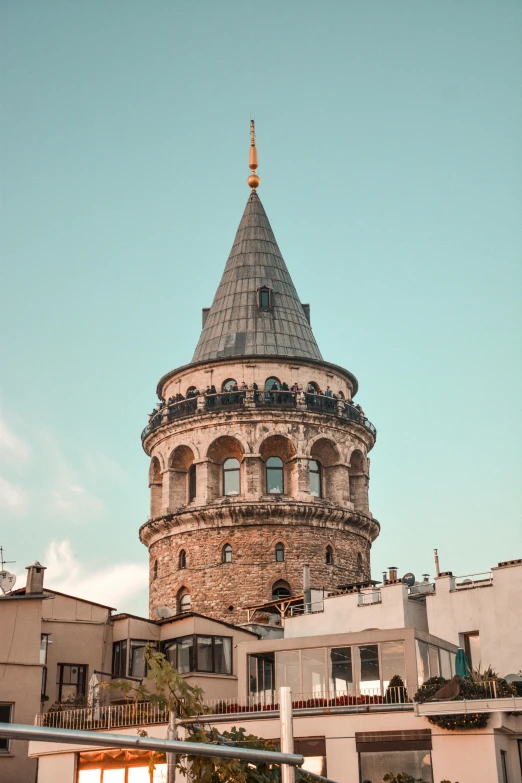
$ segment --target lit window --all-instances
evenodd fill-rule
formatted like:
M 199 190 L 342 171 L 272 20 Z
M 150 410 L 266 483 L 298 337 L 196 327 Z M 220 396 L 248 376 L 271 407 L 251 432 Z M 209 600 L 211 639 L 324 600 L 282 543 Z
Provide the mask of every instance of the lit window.
M 180 597 L 179 605 L 180 613 L 186 613 L 191 611 L 191 597 L 189 593 L 185 593 Z
M 310 494 L 315 497 L 322 497 L 322 482 L 321 467 L 320 463 L 316 460 L 309 460 L 309 466 Z
M 275 551 L 275 556 L 276 562 L 284 562 L 285 557 L 284 554 L 284 545 L 280 542 L 276 544 Z
M 196 497 L 196 491 L 197 487 L 196 480 L 196 465 L 194 464 L 190 466 L 188 473 L 188 499 L 191 503 Z
M 272 494 L 283 494 L 284 490 L 283 462 L 281 458 L 277 457 L 269 457 L 266 463 L 266 481 L 267 493 Z
M 326 554 L 325 561 L 327 565 L 329 565 L 333 564 L 333 549 L 329 544 L 326 548 Z
M 225 544 L 222 550 L 222 562 L 225 563 L 231 563 L 232 561 L 232 547 L 229 543 Z
M 223 477 L 224 495 L 240 495 L 240 462 L 235 458 L 229 458 L 224 462 L 223 469 Z
M 179 569 L 185 569 L 187 560 L 186 555 L 186 550 L 182 549 L 179 554 Z

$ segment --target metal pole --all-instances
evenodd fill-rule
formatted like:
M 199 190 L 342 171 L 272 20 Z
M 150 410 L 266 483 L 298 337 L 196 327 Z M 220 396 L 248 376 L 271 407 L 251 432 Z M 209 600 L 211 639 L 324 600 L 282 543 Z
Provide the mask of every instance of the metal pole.
M 167 753 L 167 783 L 175 783 L 176 771 L 176 753 Z M 169 722 L 167 732 L 167 740 L 177 740 L 177 728 L 176 715 L 174 711 L 169 711 Z
M 310 575 L 310 566 L 307 564 L 303 566 L 303 582 L 304 604 L 304 609 L 305 613 L 311 612 L 311 598 Z
M 438 549 L 434 549 L 434 556 L 435 564 L 436 576 L 439 577 L 440 575 L 440 569 L 439 562 Z
M 305 758 L 299 754 L 291 754 L 246 748 L 230 747 L 208 743 L 199 743 L 129 735 L 124 735 L 107 732 L 43 727 L 21 724 L 0 723 L 0 737 L 31 741 L 56 742 L 78 745 L 91 745 L 105 747 L 153 750 L 158 752 L 218 758 L 230 758 L 253 762 L 261 762 L 269 764 L 301 765 Z
M 293 734 L 292 705 L 291 687 L 281 687 L 279 692 L 280 702 L 280 721 L 281 743 L 281 752 L 289 754 L 293 754 L 294 743 Z M 295 768 L 284 762 L 281 766 L 281 783 L 295 783 Z

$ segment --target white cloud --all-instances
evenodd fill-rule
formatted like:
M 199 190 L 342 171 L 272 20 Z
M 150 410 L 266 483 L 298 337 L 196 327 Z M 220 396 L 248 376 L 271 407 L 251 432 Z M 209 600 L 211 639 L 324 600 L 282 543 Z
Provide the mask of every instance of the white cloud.
M 28 445 L 11 430 L 2 416 L 0 416 L 0 453 L 24 462 L 28 460 L 30 455 L 30 450 Z
M 26 510 L 27 504 L 27 500 L 25 492 L 18 486 L 10 482 L 6 479 L 0 476 L 0 507 L 1 507 L 20 513 Z
M 80 563 L 75 556 L 68 540 L 52 542 L 47 551 L 44 563 L 47 567 L 46 576 L 46 587 L 75 596 L 114 607 L 119 610 L 139 593 L 148 589 L 148 566 L 144 563 L 135 563 L 125 562 L 115 563 L 108 567 L 96 569 L 89 568 Z

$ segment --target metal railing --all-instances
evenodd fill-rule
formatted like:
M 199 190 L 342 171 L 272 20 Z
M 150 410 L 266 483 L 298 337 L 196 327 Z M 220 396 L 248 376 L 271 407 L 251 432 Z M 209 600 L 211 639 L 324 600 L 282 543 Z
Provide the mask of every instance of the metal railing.
M 305 407 L 309 410 L 334 415 L 346 420 L 353 421 L 364 427 L 375 437 L 377 428 L 355 406 L 343 400 L 311 392 L 293 392 L 289 390 L 260 390 L 254 391 L 250 390 L 255 408 L 283 408 L 296 409 L 304 398 Z M 165 423 L 181 418 L 194 415 L 198 412 L 209 413 L 224 409 L 237 408 L 243 406 L 247 397 L 247 392 L 244 388 L 237 391 L 227 391 L 214 394 L 203 394 L 168 404 L 164 404 L 159 410 L 151 415 L 148 425 L 144 428 L 141 435 L 142 441 L 152 432 Z M 205 400 L 199 404 L 197 400 Z
M 275 390 L 271 391 L 258 391 L 254 392 L 254 401 L 256 407 L 272 407 L 279 408 L 284 407 L 293 408 L 297 408 L 297 393 L 286 390 Z
M 324 601 L 323 601 L 309 603 L 306 607 L 304 604 L 300 604 L 290 607 L 290 616 L 298 616 L 315 613 L 319 613 L 324 611 Z
M 140 702 L 102 707 L 82 708 L 52 711 L 36 715 L 35 725 L 59 728 L 87 730 L 94 730 L 157 724 L 168 722 L 168 711 L 148 702 Z
M 321 691 L 292 694 L 292 708 L 297 711 L 301 710 L 320 709 L 336 707 L 343 708 L 352 708 L 351 711 L 358 711 L 372 707 L 385 711 L 390 705 L 403 704 L 411 704 L 406 687 L 402 686 L 394 686 L 383 689 L 366 689 L 364 693 L 358 693 L 347 691 Z M 208 713 L 215 715 L 279 711 L 278 692 L 268 690 L 245 697 L 239 697 L 224 699 L 212 699 L 205 702 Z
M 455 590 L 467 589 L 489 585 L 493 584 L 493 577 L 492 572 L 486 572 L 482 573 L 456 577 L 455 578 Z
M 380 590 L 373 590 L 366 592 L 362 591 L 357 594 L 357 602 L 358 606 L 364 606 L 376 604 L 381 603 L 382 599 Z

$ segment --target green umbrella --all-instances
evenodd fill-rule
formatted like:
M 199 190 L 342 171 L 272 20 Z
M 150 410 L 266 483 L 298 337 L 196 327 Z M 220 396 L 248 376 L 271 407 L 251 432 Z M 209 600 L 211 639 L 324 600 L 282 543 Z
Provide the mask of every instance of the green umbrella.
M 462 648 L 459 648 L 456 654 L 456 660 L 455 664 L 456 674 L 463 678 L 467 676 L 470 672 L 465 652 Z

